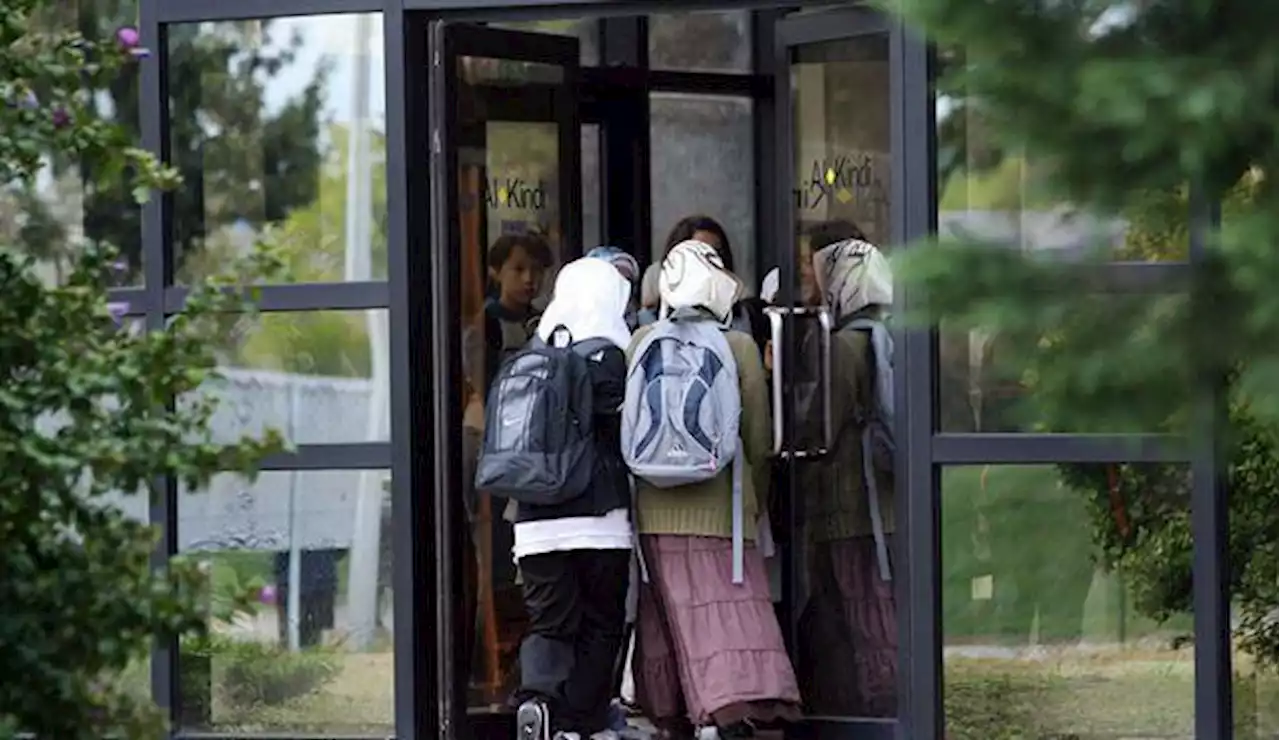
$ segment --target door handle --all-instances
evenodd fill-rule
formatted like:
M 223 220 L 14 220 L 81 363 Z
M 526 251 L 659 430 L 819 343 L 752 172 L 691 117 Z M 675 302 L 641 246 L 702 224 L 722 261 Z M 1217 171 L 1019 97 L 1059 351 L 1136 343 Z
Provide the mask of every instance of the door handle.
M 816 310 L 821 333 L 820 342 L 820 360 L 822 365 L 820 375 L 822 406 L 823 446 L 816 454 L 825 456 L 834 446 L 834 427 L 832 415 L 832 358 L 831 341 L 833 321 L 829 311 L 824 307 Z
M 783 377 L 783 319 L 784 309 L 777 307 L 766 307 L 765 312 L 770 324 L 772 368 L 772 399 L 773 455 L 782 456 L 784 441 L 783 399 L 785 392 Z
M 831 315 L 826 308 L 796 308 L 771 306 L 764 310 L 770 324 L 771 334 L 773 433 L 773 455 L 786 458 L 813 458 L 827 455 L 834 445 L 834 426 L 832 414 L 831 337 L 833 323 Z M 820 330 L 817 374 L 819 386 L 818 391 L 820 409 L 815 412 L 821 415 L 821 436 L 816 449 L 804 449 L 795 446 L 794 441 L 789 450 L 785 437 L 784 412 L 788 387 L 784 363 L 785 317 L 789 314 L 795 317 L 811 316 L 817 319 Z

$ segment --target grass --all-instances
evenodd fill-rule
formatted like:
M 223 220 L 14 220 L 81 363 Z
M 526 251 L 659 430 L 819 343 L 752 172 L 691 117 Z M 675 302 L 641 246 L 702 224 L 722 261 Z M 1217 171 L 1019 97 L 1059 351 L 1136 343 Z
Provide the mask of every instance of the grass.
M 1192 631 L 1189 614 L 1160 624 L 1135 613 L 1119 577 L 1098 571 L 1092 564 L 1091 524 L 1079 493 L 1059 488 L 1053 466 L 1000 466 L 986 471 L 977 466 L 947 468 L 942 487 L 942 550 L 944 637 L 949 648 L 945 664 L 946 705 L 950 740 L 1059 740 L 1089 737 L 1136 740 L 1193 735 L 1193 650 L 1172 648 L 1174 637 Z M 392 654 L 388 651 L 339 655 L 340 670 L 333 680 L 312 693 L 272 707 L 237 707 L 215 696 L 211 731 L 240 733 L 279 732 L 388 735 L 393 732 Z M 1277 738 L 1277 681 L 1275 669 L 1255 672 L 1246 656 L 1236 660 L 1237 739 Z M 254 553 L 230 556 L 221 564 L 241 576 L 271 576 L 265 555 Z M 1075 633 L 1053 646 L 1064 610 Z M 345 567 L 340 567 L 339 602 L 344 601 Z
M 1107 737 L 1116 738 L 1191 737 L 1193 718 L 1193 666 L 1190 650 L 1138 649 L 1085 655 L 1080 650 L 1058 650 L 1035 658 L 1003 659 L 948 658 L 944 667 L 950 740 L 1013 740 L 1017 738 Z M 386 735 L 393 732 L 393 672 L 390 652 L 342 655 L 340 674 L 322 689 L 279 706 L 237 710 L 215 700 L 212 727 L 198 729 L 240 733 L 291 732 Z M 1274 669 L 1237 680 L 1238 727 L 1236 738 L 1277 738 L 1277 679 Z

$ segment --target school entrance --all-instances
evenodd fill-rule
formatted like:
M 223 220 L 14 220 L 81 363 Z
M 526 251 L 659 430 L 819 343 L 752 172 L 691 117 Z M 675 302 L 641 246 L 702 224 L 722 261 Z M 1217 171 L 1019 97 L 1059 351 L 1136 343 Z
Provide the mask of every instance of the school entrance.
M 813 283 L 808 234 L 822 224 L 855 224 L 869 240 L 890 250 L 930 231 L 929 105 L 925 46 L 883 15 L 850 3 L 785 12 L 751 4 L 752 14 L 678 12 L 675 3 L 654 3 L 655 21 L 605 15 L 599 39 L 583 33 L 593 22 L 534 7 L 422 15 L 406 26 L 406 44 L 425 53 L 407 68 L 409 130 L 427 132 L 405 156 L 409 172 L 430 173 L 430 208 L 420 212 L 422 280 L 408 286 L 431 317 L 433 358 L 431 445 L 417 454 L 436 460 L 434 574 L 440 586 L 435 634 L 440 722 L 458 737 L 508 738 L 515 729 L 507 698 L 519 683 L 518 649 L 524 621 L 518 571 L 511 561 L 512 525 L 504 516 L 505 502 L 471 490 L 482 396 L 476 391 L 485 300 L 507 254 L 491 247 L 504 235 L 539 232 L 553 252 L 540 282 L 549 289 L 557 268 L 597 245 L 614 245 L 632 254 L 642 269 L 662 256 L 667 231 L 681 218 L 701 213 L 723 224 L 737 274 L 758 294 L 767 275 L 779 286 L 769 309 L 775 466 L 771 512 L 780 549 L 772 562 L 773 597 L 807 704 L 806 735 L 860 739 L 896 737 L 903 717 L 929 717 L 913 703 L 931 703 L 935 691 L 908 691 L 913 674 L 926 686 L 937 680 L 928 667 L 912 672 L 911 629 L 912 608 L 932 610 L 927 592 L 913 593 L 911 568 L 899 567 L 881 588 L 894 590 L 900 609 L 865 615 L 848 585 L 855 554 L 806 529 L 806 503 L 838 500 L 839 474 L 822 474 L 840 421 L 833 418 L 828 316 L 805 291 Z M 705 26 L 703 61 L 692 69 L 663 69 L 664 23 Z M 894 512 L 884 512 L 893 564 L 908 563 L 914 510 L 900 494 Z M 869 705 L 853 686 L 875 675 L 866 664 L 896 661 L 898 682 Z M 871 655 L 850 643 L 849 619 L 868 618 L 890 644 L 887 654 Z M 746 30 L 750 54 L 723 55 L 717 36 Z M 698 136 L 666 139 L 658 131 L 697 122 Z M 900 352 L 898 388 L 906 389 L 911 358 Z M 746 29 L 721 28 L 725 17 L 750 19 Z M 803 395 L 821 400 L 799 416 Z M 918 536 L 931 537 L 927 521 Z
M 615 245 L 647 267 L 663 254 L 674 225 L 693 215 L 718 221 L 736 273 L 755 295 L 773 294 L 761 328 L 773 407 L 770 517 L 779 551 L 770 563 L 771 597 L 806 705 L 796 738 L 941 740 L 991 737 L 1216 738 L 1230 712 L 1225 507 L 1215 491 L 1213 445 L 1190 448 L 1156 434 L 1049 433 L 1017 403 L 1036 395 L 1023 376 L 1034 344 L 967 326 L 895 327 L 896 482 L 881 513 L 891 579 L 874 581 L 895 607 L 868 611 L 851 583 L 876 571 L 878 554 L 841 549 L 839 446 L 841 377 L 813 290 L 816 235 L 853 227 L 891 255 L 934 233 L 978 238 L 1070 261 L 1101 235 L 1121 242 L 1141 225 L 1082 218 L 1035 187 L 1045 173 L 1016 153 L 994 158 L 979 104 L 950 74 L 964 68 L 964 49 L 940 47 L 858 2 L 735 0 L 99 0 L 74 3 L 83 25 L 135 23 L 150 52 L 98 113 L 123 117 L 134 110 L 140 144 L 182 171 L 185 186 L 136 210 L 84 206 L 75 228 L 115 242 L 136 235 L 128 277 L 111 295 L 137 325 L 162 326 L 203 279 L 260 240 L 287 254 L 288 274 L 255 289 L 261 313 L 240 317 L 218 355 L 225 382 L 206 391 L 224 403 L 212 426 L 223 440 L 279 428 L 295 447 L 270 458 L 254 482 L 229 472 L 195 492 L 170 479 L 157 498 L 130 497 L 131 514 L 163 532 L 155 568 L 181 553 L 207 562 L 215 594 L 259 587 L 259 603 L 228 620 L 210 618 L 211 645 L 162 640 L 126 679 L 169 711 L 173 738 L 356 738 L 408 740 L 510 740 L 514 718 L 508 705 L 524 618 L 505 505 L 473 491 L 480 397 L 490 357 L 484 309 L 504 271 L 538 273 L 525 298 L 531 313 L 545 303 L 558 268 L 597 245 Z M 1123 579 L 1097 563 L 1097 526 L 1127 527 L 1125 513 L 1164 493 L 1194 527 L 1194 618 L 1188 609 L 1157 623 Z M 1183 284 L 1192 262 L 1113 263 L 1101 267 L 1096 299 Z M 511 260 L 493 244 L 532 231 L 546 238 L 546 258 Z M 74 171 L 48 186 L 51 218 L 79 208 Z M 849 643 L 853 620 L 896 642 L 896 651 Z M 886 669 L 894 678 L 872 704 L 858 690 Z M 1181 230 L 1203 247 L 1206 213 Z M 895 311 L 924 302 L 897 286 Z M 1143 477 L 1170 482 L 1135 491 Z

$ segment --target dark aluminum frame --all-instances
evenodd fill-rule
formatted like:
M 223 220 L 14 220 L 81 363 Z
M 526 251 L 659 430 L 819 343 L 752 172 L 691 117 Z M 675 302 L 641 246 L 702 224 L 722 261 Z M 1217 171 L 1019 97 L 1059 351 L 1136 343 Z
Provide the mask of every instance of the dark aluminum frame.
M 431 19 L 510 20 L 587 15 L 600 18 L 601 62 L 647 68 L 646 23 L 636 16 L 659 11 L 752 9 L 754 75 L 713 75 L 659 71 L 645 78 L 652 89 L 755 96 L 757 233 L 763 243 L 786 218 L 772 203 L 780 171 L 773 144 L 780 139 L 767 80 L 779 55 L 772 28 L 785 7 L 822 4 L 806 0 L 172 0 L 139 0 L 140 35 L 154 55 L 142 67 L 140 82 L 141 144 L 164 158 L 168 158 L 167 31 L 169 24 L 358 12 L 381 13 L 385 42 L 388 233 L 388 280 L 340 284 L 263 286 L 260 307 L 267 311 L 386 308 L 390 311 L 392 436 L 390 442 L 303 446 L 267 461 L 268 469 L 392 469 L 395 641 L 395 738 L 453 740 L 454 729 L 440 722 L 441 646 L 429 636 L 444 607 L 431 583 L 447 532 L 425 492 L 452 486 L 446 466 L 436 466 L 432 448 L 445 390 L 439 380 L 440 322 L 456 321 L 456 307 L 433 306 L 426 287 L 450 256 L 432 252 L 433 228 L 426 205 L 434 197 L 425 168 L 430 156 L 425 135 L 435 111 L 427 111 L 426 25 Z M 906 576 L 901 587 L 903 737 L 931 740 L 943 737 L 939 537 L 940 474 L 942 465 L 988 463 L 1118 462 L 1191 462 L 1193 474 L 1196 738 L 1210 740 L 1231 736 L 1231 665 L 1226 568 L 1227 519 L 1220 442 L 1206 432 L 1189 441 L 1153 435 L 956 434 L 937 430 L 937 343 L 933 331 L 905 331 L 898 339 L 902 354 L 899 394 L 902 493 L 898 502 Z M 932 52 L 925 40 L 895 22 L 891 31 L 893 171 L 893 223 L 904 242 L 923 237 L 937 228 Z M 161 196 L 141 209 L 145 286 L 112 291 L 150 330 L 163 327 L 166 315 L 180 308 L 188 291 L 174 284 L 174 258 L 170 234 L 172 198 Z M 1099 276 L 1115 291 L 1171 290 L 1186 284 L 1191 268 L 1205 257 L 1205 234 L 1217 215 L 1213 202 L 1193 193 L 1191 262 L 1175 264 L 1114 264 Z M 178 695 L 176 643 L 168 640 L 153 647 L 152 694 L 175 722 Z M 152 564 L 159 568 L 176 552 L 177 486 L 164 479 L 150 511 L 151 522 L 163 530 Z M 1198 410 L 1202 419 L 1221 418 L 1223 401 L 1219 379 L 1204 379 Z M 255 736 L 178 731 L 174 738 L 226 738 Z M 908 306 L 925 298 L 913 292 L 900 298 Z

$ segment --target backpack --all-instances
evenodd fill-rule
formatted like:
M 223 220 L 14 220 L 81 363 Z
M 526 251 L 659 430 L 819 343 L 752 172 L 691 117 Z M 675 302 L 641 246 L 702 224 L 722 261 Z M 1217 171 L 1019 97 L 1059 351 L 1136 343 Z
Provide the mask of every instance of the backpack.
M 673 488 L 713 479 L 732 464 L 734 583 L 743 582 L 744 525 L 742 480 L 744 465 L 740 437 L 741 398 L 736 361 L 721 326 L 705 315 L 687 311 L 678 311 L 670 317 L 656 322 L 635 348 L 628 369 L 622 415 L 621 434 L 623 458 L 634 475 L 659 488 Z
M 845 323 L 836 331 L 862 331 L 867 333 L 872 369 L 872 401 L 869 408 L 859 413 L 852 421 L 862 429 L 861 440 L 865 489 L 869 498 L 869 511 L 881 578 L 886 581 L 891 580 L 888 551 L 880 508 L 878 473 L 886 472 L 893 475 L 896 450 L 894 434 L 894 393 L 893 370 L 894 344 L 892 336 L 882 320 L 868 317 L 859 317 Z
M 610 344 L 601 338 L 574 343 L 566 328 L 558 327 L 548 343 L 535 336 L 525 348 L 511 355 L 502 363 L 488 393 L 485 428 L 475 479 L 475 488 L 522 503 L 537 505 L 561 504 L 582 494 L 591 483 L 595 458 L 593 420 L 593 393 L 587 357 Z

